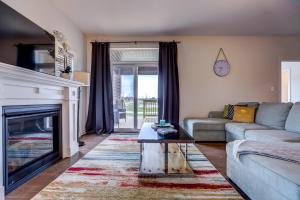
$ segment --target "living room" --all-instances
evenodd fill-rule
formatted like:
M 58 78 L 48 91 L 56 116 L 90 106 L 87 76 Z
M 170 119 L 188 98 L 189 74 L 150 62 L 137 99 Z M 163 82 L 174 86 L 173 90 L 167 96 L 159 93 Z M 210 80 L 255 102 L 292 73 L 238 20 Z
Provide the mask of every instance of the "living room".
M 251 1 L 224 0 L 219 2 L 190 0 L 184 1 L 93 0 L 89 1 L 79 0 L 1 0 L 0 5 L 0 73 L 0 106 L 3 114 L 0 119 L 3 135 L 1 139 L 1 199 L 260 199 L 300 199 L 300 153 L 300 135 L 299 85 L 298 71 L 300 56 L 300 2 L 283 0 Z

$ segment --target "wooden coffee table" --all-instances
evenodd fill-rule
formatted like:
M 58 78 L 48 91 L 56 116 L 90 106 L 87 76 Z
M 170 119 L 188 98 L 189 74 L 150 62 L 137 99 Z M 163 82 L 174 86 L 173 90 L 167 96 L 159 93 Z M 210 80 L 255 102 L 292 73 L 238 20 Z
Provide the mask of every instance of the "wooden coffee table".
M 174 176 L 178 177 L 193 176 L 193 171 L 190 166 L 187 158 L 188 152 L 188 144 L 195 142 L 194 138 L 187 133 L 184 129 L 180 128 L 176 136 L 166 137 L 159 135 L 156 131 L 151 128 L 152 123 L 144 123 L 140 131 L 137 142 L 140 143 L 140 165 L 139 176 L 142 177 L 149 176 L 153 177 Z

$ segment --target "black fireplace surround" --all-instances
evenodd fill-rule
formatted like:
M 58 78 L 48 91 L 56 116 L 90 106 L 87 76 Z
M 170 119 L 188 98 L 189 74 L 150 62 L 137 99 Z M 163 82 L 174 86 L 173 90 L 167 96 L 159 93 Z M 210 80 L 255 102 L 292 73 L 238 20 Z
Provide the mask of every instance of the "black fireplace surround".
M 3 154 L 4 178 L 5 192 L 8 193 L 13 190 L 39 173 L 61 158 L 61 127 L 62 123 L 61 110 L 61 105 L 33 105 L 28 106 L 3 106 Z

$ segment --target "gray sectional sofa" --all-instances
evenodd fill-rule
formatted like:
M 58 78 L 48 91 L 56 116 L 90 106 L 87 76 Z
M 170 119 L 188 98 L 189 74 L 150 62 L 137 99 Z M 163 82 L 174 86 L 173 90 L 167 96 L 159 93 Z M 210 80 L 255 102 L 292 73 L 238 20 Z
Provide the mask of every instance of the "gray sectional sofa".
M 228 143 L 226 148 L 227 154 L 227 175 L 247 196 L 253 200 L 300 200 L 300 165 L 298 164 L 287 162 L 285 161 L 257 155 L 247 155 L 241 156 L 239 161 L 233 158 L 233 142 Z
M 186 131 L 192 136 L 194 137 L 196 141 L 216 141 L 220 142 L 225 141 L 226 137 L 225 136 L 225 124 L 231 121 L 226 119 L 220 118 L 215 118 L 209 117 L 211 118 L 189 118 L 184 120 L 184 124 L 183 126 Z
M 300 200 L 300 165 L 293 163 L 272 158 L 256 155 L 245 155 L 241 156 L 238 162 L 233 156 L 233 140 L 251 140 L 276 144 L 279 142 L 300 143 L 300 102 L 295 104 L 289 103 L 263 103 L 259 105 L 256 115 L 255 123 L 236 123 L 221 118 L 221 114 L 216 112 L 210 115 L 211 118 L 207 119 L 202 118 L 198 119 L 186 119 L 183 125 L 188 132 L 194 136 L 197 141 L 224 141 L 228 142 L 226 149 L 227 151 L 227 176 L 253 200 Z
M 257 111 L 255 122 L 251 124 L 247 123 L 228 123 L 225 125 L 226 137 L 226 141 L 229 142 L 239 139 L 254 140 L 262 141 L 267 142 L 300 142 L 300 119 L 298 123 L 299 125 L 299 129 L 297 132 L 297 128 L 292 128 L 298 125 L 294 116 L 293 118 L 294 113 L 300 112 L 300 103 L 295 103 L 294 107 L 292 103 L 262 103 L 259 107 Z M 292 105 L 293 109 L 291 111 Z
M 225 125 L 226 124 L 232 121 L 231 120 L 225 119 L 223 117 L 223 111 L 213 111 L 208 114 L 208 118 L 187 118 L 183 121 L 181 126 L 191 135 L 195 138 L 196 141 L 203 142 L 226 142 Z M 244 105 L 258 107 L 260 103 L 254 102 L 241 102 L 236 105 Z

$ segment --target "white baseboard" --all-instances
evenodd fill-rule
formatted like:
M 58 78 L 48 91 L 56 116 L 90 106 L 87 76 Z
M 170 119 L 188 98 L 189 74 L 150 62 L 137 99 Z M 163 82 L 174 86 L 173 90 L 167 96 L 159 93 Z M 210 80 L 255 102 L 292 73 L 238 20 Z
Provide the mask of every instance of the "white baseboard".
M 69 157 L 71 157 L 77 153 L 78 151 L 79 153 L 79 146 L 77 142 L 75 143 L 70 147 L 72 148 L 69 148 L 69 154 L 70 152 Z
M 0 186 L 0 200 L 5 200 L 5 190 L 4 186 Z
M 80 136 L 82 136 L 86 134 L 86 130 L 84 129 L 80 131 Z

